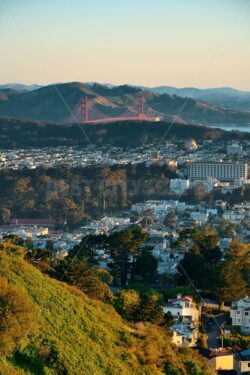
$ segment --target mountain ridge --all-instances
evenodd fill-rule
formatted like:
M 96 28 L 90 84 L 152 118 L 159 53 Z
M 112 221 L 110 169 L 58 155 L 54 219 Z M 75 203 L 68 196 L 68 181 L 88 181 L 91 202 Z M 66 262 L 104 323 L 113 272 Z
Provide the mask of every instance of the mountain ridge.
M 171 121 L 176 115 L 183 123 L 208 124 L 239 124 L 250 125 L 250 112 L 244 112 L 234 111 L 221 107 L 216 104 L 211 104 L 203 100 L 172 95 L 166 93 L 161 94 L 128 85 L 114 86 L 107 86 L 95 83 L 89 84 L 78 82 L 72 82 L 53 85 L 44 86 L 32 91 L 20 91 L 9 88 L 0 90 L 0 116 L 5 116 L 25 118 L 36 120 L 62 122 L 67 122 L 70 115 L 70 111 L 73 111 L 80 99 L 85 96 L 94 101 L 98 109 L 110 116 L 117 116 L 131 107 L 135 107 L 138 99 L 138 95 L 143 94 L 146 103 L 166 119 Z

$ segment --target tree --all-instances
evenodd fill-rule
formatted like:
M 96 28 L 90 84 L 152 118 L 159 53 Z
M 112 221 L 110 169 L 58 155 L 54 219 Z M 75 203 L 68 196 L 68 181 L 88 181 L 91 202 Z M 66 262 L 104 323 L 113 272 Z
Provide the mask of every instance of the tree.
M 138 226 L 134 226 L 136 227 L 126 229 L 122 231 L 116 232 L 108 238 L 108 249 L 111 258 L 111 262 L 109 266 L 116 282 L 118 282 L 121 286 L 125 286 L 127 283 L 129 278 L 132 280 L 134 276 L 134 271 L 136 260 L 140 254 L 140 250 L 143 245 L 148 239 L 148 233 Z
M 28 262 L 32 264 L 42 272 L 45 273 L 49 273 L 51 269 L 53 256 L 52 257 L 52 252 L 46 249 L 35 249 L 31 247 L 26 251 L 25 258 Z
M 169 328 L 174 325 L 174 319 L 172 314 L 169 310 L 165 315 L 164 313 L 164 325 L 168 328 Z
M 207 342 L 208 336 L 205 334 L 200 332 L 199 334 L 198 343 L 199 346 L 206 349 L 207 348 L 208 348 Z
M 52 252 L 54 251 L 54 241 L 52 239 L 48 239 L 46 242 L 46 249 Z
M 134 276 L 134 280 L 143 282 L 144 283 L 154 283 L 158 265 L 158 261 L 154 255 L 152 255 L 151 251 L 148 249 L 144 249 L 141 254 L 137 257 L 135 264 L 134 273 L 133 278 Z
M 143 217 L 143 224 L 144 222 L 146 226 L 147 225 L 152 224 L 153 220 L 154 212 L 152 209 L 148 209 L 144 212 Z
M 237 229 L 237 225 L 229 221 L 222 220 L 220 223 L 219 232 L 221 237 L 234 238 L 236 234 Z
M 221 263 L 216 290 L 216 294 L 222 306 L 226 302 L 230 302 L 235 299 L 243 298 L 247 293 L 249 289 L 249 278 L 250 256 L 250 246 L 247 244 L 243 244 L 233 241 L 230 248 L 225 250 L 225 261 Z
M 160 301 L 159 295 L 155 293 L 150 293 L 148 294 L 143 294 L 141 297 L 140 305 L 139 305 L 137 313 L 137 319 L 140 321 L 145 321 L 150 322 L 156 324 L 162 324 L 163 322 L 163 310 Z
M 10 220 L 11 214 L 10 210 L 4 207 L 3 207 L 1 208 L 0 209 L 0 223 L 4 225 L 8 224 Z
M 107 274 L 104 278 L 104 273 L 100 271 L 96 268 L 92 266 L 89 266 L 87 260 L 70 259 L 69 261 L 65 260 L 61 262 L 56 266 L 57 276 L 61 281 L 62 277 L 68 283 L 76 286 L 80 289 L 87 295 L 91 298 L 95 299 L 99 299 L 105 302 L 110 302 L 113 298 L 112 292 L 110 290 L 109 286 L 103 280 L 106 278 L 107 281 Z
M 223 334 L 224 345 L 232 347 L 233 346 L 238 346 L 242 348 L 243 349 L 249 349 L 250 345 L 250 336 L 244 336 L 240 334 L 236 333 L 237 334 Z M 221 337 L 220 337 L 221 339 L 223 338 Z
M 69 253 L 67 257 L 71 259 L 75 258 L 81 260 L 87 260 L 88 264 L 91 265 L 97 265 L 98 263 L 97 258 L 96 249 L 101 248 L 105 248 L 107 242 L 107 238 L 106 235 L 89 235 L 91 236 L 83 237 L 83 238 L 80 244 L 74 246 L 74 247 Z
M 221 266 L 217 283 L 217 285 L 215 288 L 215 293 L 220 303 L 221 307 L 223 306 L 225 302 L 231 302 L 234 300 L 239 299 L 246 296 L 247 290 L 247 286 L 240 271 L 236 266 L 235 262 L 231 260 L 226 260 Z
M 185 253 L 184 257 L 179 264 L 178 268 L 183 280 L 191 279 L 196 286 L 212 290 L 217 283 L 218 271 L 221 260 L 222 254 L 217 244 L 218 242 L 218 237 L 214 230 L 206 229 L 206 231 L 200 231 L 194 230 L 181 233 L 179 241 L 182 243 L 189 243 L 189 251 Z M 174 246 L 178 247 L 178 243 Z
M 31 333 L 35 330 L 36 326 L 35 322 L 36 320 L 36 312 L 33 303 L 25 292 L 21 289 L 15 287 L 7 283 L 4 279 L 0 279 L 0 350 L 4 355 L 8 355 Z
M 242 223 L 243 227 L 249 230 L 250 228 L 250 221 L 248 217 L 246 215 L 242 221 Z
M 176 229 L 177 221 L 177 216 L 175 212 L 169 212 L 166 216 L 163 222 L 163 224 L 171 229 Z
M 119 314 L 125 319 L 129 321 L 137 321 L 138 319 L 137 320 L 138 309 L 140 305 L 140 296 L 138 292 L 134 290 L 130 289 L 131 290 L 122 290 L 119 292 L 115 301 L 115 307 Z
M 248 264 L 250 265 L 250 245 L 248 244 L 239 243 L 235 241 L 232 241 L 230 248 L 225 250 L 226 259 L 230 260 L 235 263 L 236 268 L 237 266 L 240 270 L 245 267 L 244 266 Z

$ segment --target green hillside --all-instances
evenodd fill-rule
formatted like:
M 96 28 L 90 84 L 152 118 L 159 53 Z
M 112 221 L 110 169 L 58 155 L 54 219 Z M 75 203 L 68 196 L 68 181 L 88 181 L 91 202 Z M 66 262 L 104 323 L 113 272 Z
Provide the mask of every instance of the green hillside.
M 121 318 L 111 306 L 90 299 L 77 289 L 66 284 L 55 280 L 43 274 L 23 259 L 24 249 L 9 242 L 1 242 L 0 247 L 0 327 L 1 329 L 1 310 L 3 303 L 1 288 L 9 284 L 26 295 L 30 299 L 35 311 L 31 327 L 28 336 L 17 344 L 14 351 L 7 356 L 0 344 L 0 375 L 31 374 L 87 375 L 110 374 L 174 374 L 179 375 L 195 374 L 199 375 L 214 374 L 203 360 L 199 359 L 191 351 L 174 349 L 170 343 L 171 340 L 160 327 L 141 323 L 133 328 L 123 322 Z M 0 328 L 0 340 L 2 332 Z

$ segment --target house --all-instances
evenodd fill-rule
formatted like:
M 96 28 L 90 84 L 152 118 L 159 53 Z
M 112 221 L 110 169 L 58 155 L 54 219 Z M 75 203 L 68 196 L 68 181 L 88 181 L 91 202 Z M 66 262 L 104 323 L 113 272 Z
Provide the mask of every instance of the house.
M 239 300 L 232 303 L 230 310 L 230 316 L 232 320 L 232 325 L 235 326 L 239 326 L 241 330 L 241 332 L 246 334 L 250 334 L 250 300 L 249 296 Z
M 163 310 L 164 314 L 168 313 L 169 312 L 173 315 L 174 319 L 179 320 L 180 318 L 184 318 L 189 320 L 195 322 L 199 321 L 200 315 L 200 309 L 198 308 L 197 307 L 195 302 L 194 302 L 192 297 L 188 296 L 181 296 L 181 294 L 178 294 L 176 299 L 169 299 L 168 302 L 163 304 Z
M 239 351 L 236 353 L 235 354 L 234 367 L 237 372 L 237 375 L 244 375 L 242 374 L 248 375 L 250 372 L 250 349 L 246 349 L 248 350 Z
M 212 349 L 207 349 L 199 347 L 197 349 L 200 355 L 201 355 L 208 359 L 208 360 L 219 373 L 220 370 L 222 374 L 223 372 L 224 371 L 233 371 L 234 369 L 234 353 L 229 349 L 224 348 Z
M 198 337 L 198 332 L 197 327 L 196 327 L 190 322 L 186 323 L 178 323 L 174 325 L 169 329 L 173 332 L 172 341 L 175 345 L 180 346 L 193 347 L 196 345 Z

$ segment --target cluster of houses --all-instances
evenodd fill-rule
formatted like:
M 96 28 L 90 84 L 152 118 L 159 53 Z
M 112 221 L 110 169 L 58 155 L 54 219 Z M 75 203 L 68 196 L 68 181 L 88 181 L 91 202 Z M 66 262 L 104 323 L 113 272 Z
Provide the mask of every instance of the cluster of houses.
M 200 227 L 209 224 L 216 228 L 220 228 L 221 223 L 230 223 L 239 227 L 231 234 L 221 235 L 219 239 L 219 244 L 222 249 L 229 248 L 232 240 L 232 235 L 241 242 L 250 243 L 250 202 L 233 205 L 230 210 L 226 202 L 217 201 L 214 208 L 207 207 L 204 202 L 198 202 L 195 204 L 189 204 L 176 200 L 149 200 L 142 203 L 137 203 L 132 206 L 130 211 L 125 211 L 119 216 L 105 216 L 89 223 L 70 232 L 63 230 L 55 230 L 55 221 L 46 219 L 17 219 L 13 218 L 8 226 L 0 227 L 0 234 L 4 235 L 9 234 L 14 234 L 26 240 L 31 240 L 34 246 L 41 249 L 47 247 L 47 241 L 53 242 L 53 249 L 57 252 L 61 252 L 61 255 L 65 255 L 76 245 L 80 242 L 83 236 L 88 235 L 109 234 L 116 230 L 122 230 L 135 223 L 139 223 L 143 220 L 149 234 L 149 240 L 148 244 L 152 249 L 153 254 L 158 260 L 158 274 L 176 274 L 178 263 L 184 257 L 185 249 L 172 249 L 172 245 L 178 238 L 178 233 L 179 229 L 186 229 L 194 227 Z M 108 260 L 108 254 L 103 253 L 102 248 L 98 254 L 99 260 L 105 269 L 107 266 Z M 171 214 L 170 223 L 165 219 Z
M 250 149 L 250 142 L 241 140 L 241 144 L 235 143 L 231 143 L 221 140 L 200 140 L 198 146 L 194 139 L 189 139 L 185 141 L 177 140 L 175 142 L 167 141 L 156 152 L 154 145 L 149 143 L 143 146 L 128 149 L 124 149 L 108 145 L 104 145 L 94 149 L 90 146 L 84 148 L 67 146 L 21 149 L 4 149 L 0 150 L 0 169 L 35 169 L 40 166 L 55 167 L 66 165 L 72 167 L 83 167 L 91 165 L 104 165 L 145 163 L 147 167 L 153 164 L 166 165 L 175 169 L 181 181 L 172 181 L 172 189 L 180 193 L 185 191 L 189 186 L 189 182 L 185 181 L 189 175 L 191 183 L 197 177 L 186 166 L 190 164 L 194 165 L 192 171 L 196 173 L 204 171 L 210 171 L 204 176 L 213 178 L 228 175 L 228 166 L 223 164 L 231 162 L 232 166 L 235 170 L 231 180 L 241 177 L 241 174 L 237 173 L 237 163 L 249 159 Z M 218 160 L 222 162 L 220 168 L 223 174 L 219 175 L 217 166 L 212 174 L 213 168 L 210 163 L 218 163 Z M 203 166 L 200 165 L 196 163 L 203 163 Z
M 201 312 L 200 308 L 196 305 L 192 297 L 188 296 L 182 296 L 179 293 L 175 299 L 169 299 L 168 302 L 163 304 L 163 310 L 164 314 L 172 313 L 171 314 L 174 320 L 174 325 L 170 328 L 173 334 L 172 339 L 173 343 L 179 346 L 193 347 L 196 345 L 198 337 L 198 329 L 200 320 Z
M 68 147 L 21 150 L 2 150 L 0 154 L 0 169 L 35 169 L 40 166 L 56 167 L 63 165 L 74 167 L 83 167 L 91 165 L 122 165 L 144 163 L 147 167 L 153 164 L 166 165 L 176 171 L 178 177 L 169 181 L 170 196 L 175 199 L 161 200 L 151 200 L 133 204 L 130 210 L 120 213 L 120 216 L 104 216 L 70 232 L 56 229 L 56 221 L 45 219 L 27 219 L 13 218 L 8 226 L 0 227 L 0 239 L 9 234 L 16 235 L 28 242 L 32 241 L 33 246 L 40 249 L 48 248 L 48 243 L 60 257 L 65 256 L 76 245 L 80 243 L 84 235 L 110 234 L 116 230 L 121 230 L 133 224 L 143 222 L 149 233 L 149 245 L 158 261 L 158 274 L 175 274 L 180 260 L 184 257 L 185 249 L 172 250 L 172 245 L 178 238 L 178 230 L 202 226 L 209 224 L 216 228 L 220 228 L 221 223 L 228 223 L 238 228 L 231 235 L 220 234 L 219 244 L 222 249 L 228 248 L 233 236 L 242 242 L 250 243 L 250 201 L 230 206 L 226 200 L 216 201 L 213 207 L 201 201 L 191 204 L 180 199 L 187 190 L 200 184 L 209 192 L 216 188 L 225 193 L 249 183 L 248 177 L 249 173 L 247 160 L 250 154 L 250 142 L 244 141 L 239 144 L 220 141 L 202 141 L 198 146 L 195 140 L 191 139 L 187 141 L 166 142 L 157 153 L 152 152 L 152 145 L 128 150 L 105 146 L 96 152 L 91 147 L 83 150 L 78 148 Z M 171 314 L 175 322 L 171 327 L 173 343 L 178 346 L 197 347 L 197 341 L 199 337 L 199 328 L 201 317 L 201 309 L 190 296 L 182 296 L 178 294 L 176 298 L 170 300 L 162 305 L 164 314 Z M 240 375 L 250 373 L 250 350 L 243 350 L 239 347 L 231 349 L 217 347 L 205 349 L 199 348 L 200 354 L 206 357 L 219 373 Z M 230 309 L 230 316 L 232 320 L 232 326 L 239 328 L 242 334 L 250 335 L 250 298 L 247 297 L 233 303 Z M 96 252 L 100 267 L 108 268 L 109 256 L 104 249 L 97 249 Z
M 217 371 L 218 374 L 245 375 L 249 374 L 250 370 L 250 349 L 242 349 L 239 347 L 226 348 L 222 347 L 208 348 L 204 348 L 197 345 L 197 343 L 199 336 L 199 328 L 201 317 L 201 306 L 197 305 L 191 296 L 183 296 L 179 293 L 176 298 L 167 300 L 169 301 L 163 304 L 163 310 L 164 314 L 171 314 L 174 322 L 170 329 L 172 332 L 172 340 L 175 345 L 180 346 L 190 347 L 198 351 L 200 355 L 204 356 Z M 233 303 L 230 309 L 230 315 L 232 319 L 232 326 L 239 326 L 241 330 L 242 334 L 250 334 L 250 298 L 247 297 Z

